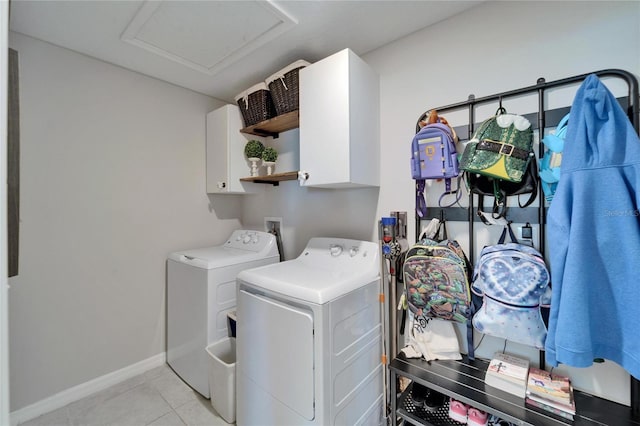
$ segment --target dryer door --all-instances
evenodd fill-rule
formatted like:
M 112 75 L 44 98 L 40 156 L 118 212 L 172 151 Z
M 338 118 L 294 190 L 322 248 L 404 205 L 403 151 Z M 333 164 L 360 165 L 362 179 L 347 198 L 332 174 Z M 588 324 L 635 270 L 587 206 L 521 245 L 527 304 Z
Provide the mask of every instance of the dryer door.
M 242 316 L 238 318 L 238 327 L 242 327 L 243 350 L 237 354 L 239 363 L 243 365 L 244 373 L 256 385 L 306 419 L 313 420 L 314 416 L 314 350 L 313 317 L 311 312 L 262 296 L 241 290 Z

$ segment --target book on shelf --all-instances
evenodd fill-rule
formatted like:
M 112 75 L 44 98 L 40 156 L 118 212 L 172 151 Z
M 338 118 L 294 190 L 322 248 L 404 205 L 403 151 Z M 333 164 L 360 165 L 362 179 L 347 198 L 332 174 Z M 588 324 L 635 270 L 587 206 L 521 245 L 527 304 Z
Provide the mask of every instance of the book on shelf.
M 568 412 L 557 408 L 551 405 L 533 399 L 528 396 L 525 399 L 526 404 L 527 404 L 540 409 L 554 414 L 569 420 L 574 420 L 574 416 L 575 412 Z
M 555 374 L 533 367 L 529 371 L 528 381 L 527 379 L 526 403 L 530 405 L 563 417 L 563 418 L 572 419 L 576 412 L 572 386 L 569 378 L 566 376 Z
M 526 402 L 532 401 L 552 407 L 556 409 L 561 410 L 567 413 L 574 414 L 576 413 L 575 407 L 575 403 L 572 397 L 570 402 L 566 404 L 547 399 L 531 393 L 527 392 L 526 397 Z
M 552 373 L 533 367 L 529 371 L 527 383 L 527 394 L 532 395 L 567 406 L 571 405 L 573 401 L 573 392 L 570 380 L 567 376 Z
M 525 398 L 527 386 L 527 379 L 529 368 L 529 360 L 509 354 L 498 352 L 494 356 L 490 362 L 485 375 L 485 383 L 488 385 L 523 398 Z

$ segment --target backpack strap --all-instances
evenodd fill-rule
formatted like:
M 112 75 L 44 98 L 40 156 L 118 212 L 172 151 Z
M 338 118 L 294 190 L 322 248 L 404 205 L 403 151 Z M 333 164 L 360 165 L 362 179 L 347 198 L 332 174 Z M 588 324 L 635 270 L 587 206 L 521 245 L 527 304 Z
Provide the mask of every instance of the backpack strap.
M 474 336 L 474 329 L 472 323 L 472 319 L 475 314 L 475 308 L 472 302 L 470 305 L 470 310 L 469 317 L 467 323 L 467 346 L 468 358 L 473 361 L 475 359 Z
M 493 200 L 493 205 L 491 213 L 486 213 L 483 208 L 484 200 L 484 194 L 478 194 L 478 201 L 477 214 L 485 225 L 490 225 L 495 224 L 501 222 L 495 222 L 506 217 L 507 209 L 506 200 L 506 196 L 502 192 L 498 192 L 498 195 L 494 195 Z
M 468 346 L 467 351 L 469 360 L 475 360 L 474 347 L 474 331 L 472 323 L 472 319 L 475 313 L 475 304 L 470 300 L 469 306 L 468 317 L 466 322 L 467 328 L 467 340 Z M 443 211 L 441 210 L 438 228 L 434 237 L 440 242 L 448 239 L 448 235 L 446 225 L 446 219 Z M 471 273 L 471 264 L 467 257 L 464 255 L 467 277 L 467 281 L 470 285 Z
M 474 328 L 472 323 L 472 319 L 476 312 L 476 305 L 474 302 L 474 295 L 471 289 L 472 276 L 473 272 L 473 268 L 469 259 L 465 257 L 465 260 L 467 272 L 467 280 L 469 284 L 470 295 L 469 308 L 469 316 L 467 320 L 467 353 L 469 360 L 475 360 L 474 335 Z
M 427 215 L 427 206 L 425 197 L 424 193 L 425 189 L 425 179 L 416 180 L 416 213 L 419 218 L 425 218 Z
M 536 199 L 537 195 L 537 189 L 532 192 L 531 193 L 527 201 L 523 204 L 521 204 L 520 200 L 520 196 L 518 196 L 518 204 L 520 208 L 525 208 L 532 204 L 535 199 Z
M 475 305 L 471 298 L 469 301 L 469 306 L 468 317 L 466 322 L 467 328 L 467 353 L 469 360 L 475 360 L 474 337 L 474 329 L 472 323 L 472 319 L 475 314 Z M 440 213 L 440 224 L 438 229 L 438 233 L 442 228 L 443 234 L 443 238 L 441 241 L 448 239 L 446 227 L 446 220 L 443 210 Z M 466 277 L 470 287 L 471 285 L 472 264 L 466 256 L 466 255 L 462 257 L 465 261 Z M 470 291 L 470 297 L 473 298 L 472 294 Z
M 531 160 L 531 161 L 523 178 L 524 179 L 530 178 L 533 184 L 533 190 L 530 195 L 527 201 L 523 205 L 520 201 L 520 195 L 518 195 L 518 204 L 520 208 L 525 208 L 532 204 L 536 198 L 538 193 L 538 171 L 536 161 L 535 162 L 535 155 Z
M 445 191 L 439 196 L 438 203 L 439 207 L 446 208 L 451 207 L 457 203 L 458 203 L 461 198 L 462 194 L 460 190 L 460 183 L 463 175 L 459 175 L 456 179 L 457 183 L 457 188 L 454 190 L 452 190 L 452 184 L 451 186 L 452 178 L 445 178 Z M 443 201 L 445 197 L 450 195 L 454 195 L 453 201 L 447 204 L 443 205 Z
M 438 221 L 437 229 L 433 237 L 435 241 L 440 242 L 444 241 L 448 239 L 448 234 L 446 226 L 446 221 L 445 216 L 443 211 L 440 211 L 440 217 Z
M 494 202 L 493 204 L 492 217 L 495 219 L 506 216 L 507 204 L 507 197 L 504 191 L 500 188 L 498 179 L 494 179 L 493 182 Z
M 519 159 L 525 161 L 530 157 L 530 151 L 516 147 L 516 146 L 502 142 L 494 141 L 487 139 L 481 139 L 476 146 L 476 150 L 484 151 L 488 151 Z
M 564 138 L 568 128 L 568 124 L 570 116 L 570 113 L 567 113 L 561 120 L 558 124 L 556 130 L 556 135 L 560 137 L 564 140 Z
M 498 244 L 505 244 L 506 236 L 508 231 L 510 238 L 512 243 L 519 243 L 511 227 L 511 223 L 510 222 L 506 224 L 498 241 Z

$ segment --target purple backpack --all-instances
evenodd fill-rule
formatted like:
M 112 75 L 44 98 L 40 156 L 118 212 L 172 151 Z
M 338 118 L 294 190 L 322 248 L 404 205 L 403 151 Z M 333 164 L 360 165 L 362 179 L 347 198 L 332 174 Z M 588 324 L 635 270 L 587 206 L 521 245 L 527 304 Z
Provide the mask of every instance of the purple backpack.
M 451 179 L 459 175 L 459 165 L 454 136 L 450 127 L 441 123 L 432 123 L 425 126 L 414 136 L 412 143 L 411 168 L 412 177 L 416 182 L 418 190 L 416 211 L 420 217 L 424 217 L 426 213 L 426 203 L 423 198 L 424 184 L 425 179 L 444 179 L 446 188 L 444 193 L 440 196 L 439 205 L 445 195 L 458 194 L 458 190 L 452 191 L 451 186 Z M 455 200 L 448 207 L 458 202 L 459 194 Z

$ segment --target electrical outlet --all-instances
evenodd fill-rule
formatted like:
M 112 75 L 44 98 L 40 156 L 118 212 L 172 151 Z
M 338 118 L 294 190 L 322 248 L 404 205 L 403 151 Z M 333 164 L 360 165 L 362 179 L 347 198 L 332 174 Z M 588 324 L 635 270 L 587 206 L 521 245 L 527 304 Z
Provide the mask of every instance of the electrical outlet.
M 264 227 L 266 232 L 271 232 L 274 230 L 279 234 L 280 234 L 282 227 L 282 218 L 280 217 L 265 217 L 264 220 Z

